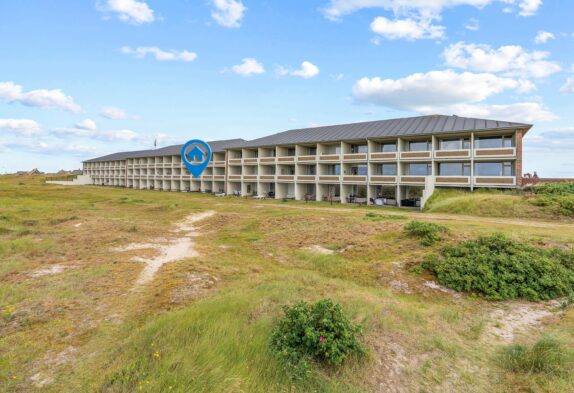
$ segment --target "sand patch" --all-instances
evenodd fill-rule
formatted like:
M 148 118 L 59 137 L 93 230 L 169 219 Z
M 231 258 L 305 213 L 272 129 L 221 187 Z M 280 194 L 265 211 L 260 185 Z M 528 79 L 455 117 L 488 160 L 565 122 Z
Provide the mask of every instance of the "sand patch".
M 331 255 L 335 253 L 335 251 L 323 247 L 319 245 L 313 245 L 311 246 L 302 248 L 305 250 L 315 253 L 323 255 Z
M 215 285 L 219 280 L 219 278 L 208 273 L 198 272 L 190 272 L 186 274 L 185 283 L 172 293 L 172 303 L 183 303 L 197 298 Z
M 66 267 L 62 265 L 53 265 L 49 267 L 36 270 L 30 273 L 29 276 L 35 278 L 44 276 L 49 275 L 58 274 L 66 270 Z
M 552 308 L 556 308 L 556 302 L 539 303 L 507 304 L 506 307 L 494 309 L 490 314 L 490 322 L 488 323 L 487 330 L 489 336 L 494 337 L 504 342 L 509 343 L 513 341 L 518 333 L 528 330 L 541 327 L 545 319 L 553 315 Z
M 78 223 L 73 225 L 75 226 L 73 227 L 78 228 L 82 226 L 82 223 Z
M 149 249 L 157 251 L 158 255 L 151 258 L 147 258 L 136 256 L 132 258 L 133 261 L 140 262 L 145 264 L 144 268 L 136 282 L 136 286 L 142 285 L 152 280 L 157 271 L 165 264 L 186 258 L 199 256 L 197 252 L 194 248 L 194 242 L 192 238 L 200 235 L 197 228 L 193 224 L 210 217 L 216 213 L 212 211 L 206 211 L 188 216 L 184 221 L 176 224 L 176 228 L 173 232 L 178 233 L 181 237 L 174 239 L 169 239 L 161 238 L 149 243 L 135 243 L 122 247 L 112 249 L 112 251 L 121 252 Z

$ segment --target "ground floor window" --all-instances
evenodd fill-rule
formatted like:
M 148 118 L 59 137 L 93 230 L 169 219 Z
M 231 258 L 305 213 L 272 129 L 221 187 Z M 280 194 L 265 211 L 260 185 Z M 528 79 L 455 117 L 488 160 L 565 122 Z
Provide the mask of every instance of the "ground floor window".
M 353 185 L 351 188 L 351 195 L 361 198 L 366 198 L 367 196 L 367 187 L 363 185 Z
M 514 170 L 512 162 L 501 162 L 497 163 L 489 162 L 482 162 L 480 163 L 475 163 L 475 176 L 514 176 Z
M 470 176 L 470 163 L 439 163 L 438 170 L 438 174 L 441 176 Z

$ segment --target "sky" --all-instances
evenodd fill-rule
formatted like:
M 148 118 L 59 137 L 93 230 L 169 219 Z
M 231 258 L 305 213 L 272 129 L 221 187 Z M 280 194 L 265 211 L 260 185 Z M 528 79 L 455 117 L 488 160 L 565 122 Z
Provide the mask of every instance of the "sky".
M 38 168 L 44 171 L 79 168 L 83 160 L 119 151 L 146 149 L 180 143 L 195 138 L 211 140 L 239 138 L 252 139 L 289 129 L 430 114 L 443 114 L 522 122 L 534 124 L 524 141 L 524 171 L 547 177 L 574 177 L 574 45 L 574 1 L 558 0 L 175 0 L 0 0 L 0 173 Z

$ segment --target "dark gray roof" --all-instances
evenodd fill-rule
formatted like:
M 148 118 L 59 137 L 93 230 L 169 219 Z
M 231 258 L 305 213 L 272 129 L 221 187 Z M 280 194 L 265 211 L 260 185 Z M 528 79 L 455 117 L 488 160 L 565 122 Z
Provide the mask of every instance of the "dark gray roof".
M 85 162 L 112 161 L 125 160 L 129 158 L 150 157 L 163 156 L 180 155 L 183 144 L 178 145 L 172 145 L 157 149 L 149 150 L 132 151 L 115 153 L 100 157 L 84 161 Z M 228 148 L 241 147 L 246 141 L 242 139 L 232 139 L 230 140 L 224 140 L 207 142 L 213 152 L 222 152 Z
M 243 147 L 267 146 L 347 140 L 351 141 L 370 138 L 401 137 L 449 133 L 465 131 L 488 131 L 505 129 L 520 128 L 530 129 L 533 125 L 502 121 L 440 115 L 423 116 L 375 121 L 348 124 L 324 126 L 290 130 L 246 142 Z

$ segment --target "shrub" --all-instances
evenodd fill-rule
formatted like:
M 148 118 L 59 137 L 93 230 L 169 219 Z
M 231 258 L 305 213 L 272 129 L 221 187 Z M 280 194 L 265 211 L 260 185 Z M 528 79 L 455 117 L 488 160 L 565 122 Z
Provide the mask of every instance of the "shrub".
M 291 375 L 298 378 L 303 377 L 307 374 L 310 361 L 321 363 L 331 366 L 338 366 L 350 355 L 359 355 L 364 354 L 364 349 L 356 337 L 361 331 L 360 325 L 353 324 L 344 313 L 340 305 L 334 303 L 329 299 L 325 299 L 313 304 L 299 302 L 291 307 L 283 306 L 285 316 L 274 329 L 270 344 L 272 351 L 285 361 L 290 368 Z
M 537 206 L 546 206 L 551 208 L 555 213 L 566 216 L 574 216 L 574 182 L 564 182 L 560 183 L 544 183 L 539 186 L 534 188 L 534 193 L 538 196 L 530 202 Z
M 513 372 L 532 373 L 561 374 L 567 371 L 572 365 L 572 353 L 562 342 L 555 338 L 550 336 L 545 336 L 531 346 L 520 344 L 514 344 L 503 348 L 500 356 L 501 363 L 503 367 Z
M 519 298 L 525 298 L 532 301 L 546 300 L 572 294 L 574 286 L 574 253 L 555 248 L 541 248 L 514 241 L 501 234 L 494 234 L 443 248 L 439 255 L 432 254 L 425 257 L 422 266 L 435 274 L 440 283 L 454 290 L 477 293 L 493 300 L 501 300 Z
M 406 220 L 407 218 L 406 216 L 393 214 L 391 215 L 388 214 L 384 215 L 377 214 L 373 212 L 367 212 L 365 215 L 365 219 L 369 219 L 372 221 L 393 220 Z
M 404 230 L 410 235 L 418 238 L 421 245 L 426 246 L 430 246 L 437 242 L 441 241 L 442 239 L 441 233 L 448 233 L 448 229 L 444 226 L 432 223 L 424 222 L 414 220 L 405 225 Z
M 534 192 L 540 195 L 561 196 L 574 195 L 574 182 L 561 182 L 557 183 L 544 183 L 534 188 Z

